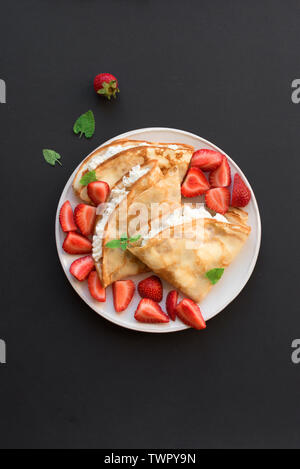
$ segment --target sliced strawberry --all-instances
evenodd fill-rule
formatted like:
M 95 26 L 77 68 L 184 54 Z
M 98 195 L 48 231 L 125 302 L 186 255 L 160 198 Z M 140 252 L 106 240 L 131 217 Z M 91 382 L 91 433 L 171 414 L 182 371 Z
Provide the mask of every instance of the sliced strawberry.
M 96 219 L 96 208 L 88 205 L 83 204 L 79 204 L 75 209 L 74 214 L 75 222 L 77 226 L 81 232 L 84 236 L 88 236 L 92 234 L 93 232 Z
M 166 301 L 166 306 L 167 312 L 171 319 L 171 320 L 175 321 L 176 317 L 176 309 L 178 301 L 178 292 L 176 291 L 171 291 L 168 295 Z
M 219 152 L 214 150 L 204 149 L 196 151 L 193 155 L 191 162 L 191 167 L 197 167 L 203 171 L 210 172 L 208 171 L 213 171 L 218 168 L 221 164 L 225 156 Z
M 77 231 L 77 228 L 74 221 L 73 211 L 71 205 L 69 201 L 66 201 L 61 208 L 60 212 L 59 219 L 62 229 L 64 232 Z
M 205 196 L 205 201 L 208 208 L 216 212 L 224 215 L 228 211 L 230 202 L 230 192 L 228 188 L 216 188 L 208 191 Z
M 141 297 L 151 299 L 156 302 L 161 302 L 163 297 L 163 288 L 162 283 L 159 277 L 155 276 L 150 276 L 152 277 L 147 278 L 139 283 L 138 286 L 138 291 Z
M 114 282 L 113 287 L 113 292 L 115 311 L 117 312 L 121 312 L 127 309 L 133 298 L 135 291 L 135 285 L 133 281 L 129 280 L 123 280 Z
M 191 167 L 188 172 L 184 182 L 181 188 L 182 195 L 189 198 L 198 196 L 203 194 L 211 187 L 205 176 L 203 172 L 199 168 Z
M 88 285 L 91 296 L 96 300 L 100 302 L 105 302 L 106 300 L 106 291 L 103 287 L 99 278 L 99 276 L 97 272 L 96 271 L 92 271 L 89 275 L 88 281 Z
M 230 204 L 234 207 L 244 207 L 248 205 L 251 199 L 251 194 L 250 190 L 246 185 L 241 177 L 237 174 L 236 174 L 234 178 L 234 183 L 232 197 L 232 204 Z
M 170 320 L 168 316 L 164 313 L 159 305 L 155 302 L 150 299 L 142 299 L 138 306 L 134 317 L 138 321 L 144 323 L 168 323 Z
M 95 181 L 97 182 L 92 182 L 88 184 L 87 189 L 88 195 L 89 197 L 96 206 L 106 202 L 108 197 L 110 193 L 110 189 L 109 185 L 105 182 L 99 181 Z
M 87 254 L 91 252 L 92 252 L 92 245 L 91 241 L 87 238 L 83 236 L 78 233 L 73 232 L 69 232 L 63 244 L 63 247 L 64 251 L 70 254 Z
M 209 180 L 212 187 L 226 187 L 230 186 L 231 182 L 231 170 L 226 157 L 224 157 L 220 166 L 214 171 L 210 174 Z
M 89 275 L 90 273 L 94 268 L 94 262 L 92 256 L 88 256 L 80 258 L 73 262 L 70 268 L 70 272 L 76 279 L 80 281 L 84 281 Z
M 196 329 L 201 330 L 206 328 L 206 324 L 204 320 L 200 309 L 198 305 L 189 299 L 184 299 L 176 308 L 176 313 L 183 323 Z

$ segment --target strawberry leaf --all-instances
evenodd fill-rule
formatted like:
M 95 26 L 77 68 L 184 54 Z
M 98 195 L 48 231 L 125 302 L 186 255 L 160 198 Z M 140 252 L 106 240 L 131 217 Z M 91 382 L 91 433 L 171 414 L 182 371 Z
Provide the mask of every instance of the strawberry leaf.
M 117 86 L 117 81 L 115 80 L 113 80 L 109 82 L 110 83 L 104 82 L 102 84 L 102 88 L 101 88 L 96 92 L 100 95 L 106 96 L 109 100 L 110 100 L 113 95 L 114 99 L 120 91 L 118 87 Z
M 214 286 L 220 280 L 223 275 L 225 269 L 223 268 L 216 268 L 211 270 L 206 273 L 206 276 L 210 281 Z
M 90 183 L 92 182 L 96 182 L 97 180 L 96 173 L 95 169 L 94 171 L 91 171 L 84 174 L 80 181 L 80 183 L 82 186 L 86 186 Z
M 91 110 L 86 113 L 81 115 L 76 121 L 74 125 L 73 130 L 75 134 L 80 134 L 80 139 L 84 133 L 86 138 L 90 138 L 94 135 L 95 129 L 95 120 L 93 112 Z

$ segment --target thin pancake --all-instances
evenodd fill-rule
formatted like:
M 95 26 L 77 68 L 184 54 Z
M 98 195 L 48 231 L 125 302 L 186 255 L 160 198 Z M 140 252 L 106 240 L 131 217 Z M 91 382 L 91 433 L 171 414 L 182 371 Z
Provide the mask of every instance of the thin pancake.
M 199 230 L 199 220 L 184 224 L 179 227 L 183 233 L 182 239 L 177 239 L 178 227 L 169 229 L 168 237 L 164 237 L 164 232 L 149 240 L 142 246 L 129 247 L 130 252 L 146 265 L 154 272 L 190 298 L 198 303 L 204 299 L 211 289 L 212 285 L 205 275 L 211 269 L 228 267 L 238 254 L 247 240 L 251 230 L 246 224 L 238 224 L 226 223 L 206 218 L 201 220 L 201 225 Z M 231 212 L 227 217 L 232 217 Z
M 108 253 L 108 258 L 112 268 L 120 262 L 120 250 L 110 250 L 106 253 L 105 242 L 105 238 L 107 237 L 107 233 L 111 233 L 112 237 L 116 237 L 116 233 L 112 231 L 115 229 L 114 221 L 118 215 L 121 202 L 118 202 L 113 212 L 105 222 L 103 233 L 97 242 L 96 236 L 98 231 L 98 226 L 100 227 L 100 231 L 102 234 L 102 229 L 99 224 L 103 223 L 102 216 L 98 216 L 95 228 L 95 235 L 93 241 L 93 246 L 94 250 L 93 254 L 96 265 L 96 268 L 102 283 L 106 284 L 106 273 L 103 280 L 103 256 L 105 259 Z M 161 170 L 159 169 L 157 161 L 153 161 L 141 168 L 147 168 L 149 169 L 148 173 L 136 181 L 131 187 L 127 189 L 128 193 L 126 197 L 126 201 L 131 201 L 136 196 L 163 177 Z M 123 270 L 127 272 L 128 269 L 129 275 L 133 275 L 137 272 L 147 271 L 147 267 L 131 255 L 128 255 L 128 262 L 126 268 L 126 258 L 123 264 Z M 95 248 L 98 242 L 101 242 L 101 254 L 100 258 L 96 257 L 95 252 Z M 124 190 L 123 177 L 115 187 L 116 190 Z M 125 176 L 129 177 L 129 173 Z M 127 226 L 124 230 L 127 231 Z M 104 268 L 104 274 L 106 271 Z
M 185 145 L 165 144 L 155 144 L 145 143 L 145 147 L 140 141 L 138 146 L 132 147 L 132 145 L 137 145 L 136 141 L 129 140 L 117 145 L 115 141 L 113 146 L 104 147 L 107 151 L 120 150 L 117 154 L 115 154 L 105 161 L 101 163 L 95 168 L 97 180 L 107 182 L 111 188 L 133 167 L 137 165 L 144 165 L 153 160 L 157 160 L 161 169 L 164 173 L 172 167 L 180 164 L 181 172 L 181 177 L 183 180 L 193 153 L 193 147 Z M 92 160 L 92 154 L 81 166 L 75 177 L 73 185 L 75 192 L 84 202 L 92 203 L 87 194 L 87 188 L 80 185 L 80 179 L 88 170 L 88 166 Z M 100 149 L 102 153 L 106 153 L 104 149 Z
M 103 243 L 102 274 L 102 282 L 104 287 L 106 287 L 115 281 L 147 271 L 149 269 L 128 251 L 124 251 L 120 249 L 111 249 L 106 247 L 106 243 L 116 238 L 116 225 L 119 236 L 124 232 L 128 232 L 128 224 L 135 216 L 141 205 L 148 212 L 143 216 L 150 222 L 152 204 L 155 203 L 162 207 L 166 207 L 166 211 L 173 210 L 180 205 L 181 199 L 180 171 L 174 168 L 171 172 L 162 177 L 158 180 L 150 182 L 146 175 L 132 188 L 127 198 L 120 205 L 109 221 Z M 120 229 L 120 219 L 125 216 L 125 228 Z M 134 233 L 129 233 L 130 236 Z

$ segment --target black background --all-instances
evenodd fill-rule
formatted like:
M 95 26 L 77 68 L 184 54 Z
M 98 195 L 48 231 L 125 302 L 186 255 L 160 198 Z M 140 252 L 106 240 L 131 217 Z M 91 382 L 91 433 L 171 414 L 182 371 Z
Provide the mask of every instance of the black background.
M 291 341 L 300 336 L 299 283 L 299 188 L 300 107 L 291 103 L 291 81 L 300 76 L 300 6 L 298 0 L 108 0 L 1 0 L 1 58 L 0 77 L 7 82 L 7 104 L 0 104 L 1 198 L 1 296 L 0 337 L 7 342 L 7 365 L 0 365 L 0 447 L 28 448 L 247 448 L 300 447 L 299 430 L 300 368 L 291 363 Z M 231 155 L 247 175 L 257 196 L 263 222 L 263 243 L 257 267 L 245 290 L 223 313 L 210 322 L 206 332 L 188 331 L 167 335 L 151 335 L 125 330 L 100 318 L 81 301 L 67 281 L 57 258 L 54 235 L 54 220 L 59 197 L 70 174 L 87 153 L 106 140 L 125 131 L 150 126 L 167 126 L 191 131 L 215 143 Z M 96 96 L 92 84 L 94 76 L 103 71 L 113 72 L 119 78 L 121 93 L 117 101 L 109 103 Z M 96 119 L 96 134 L 92 140 L 79 139 L 71 133 L 74 120 L 87 109 L 93 109 Z M 52 168 L 44 162 L 41 149 L 51 147 L 63 154 L 63 167 Z

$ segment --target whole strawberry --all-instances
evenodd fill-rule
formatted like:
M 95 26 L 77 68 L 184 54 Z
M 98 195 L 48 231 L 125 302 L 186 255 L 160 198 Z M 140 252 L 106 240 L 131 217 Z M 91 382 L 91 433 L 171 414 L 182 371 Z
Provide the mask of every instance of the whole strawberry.
M 97 75 L 94 80 L 94 88 L 97 94 L 104 96 L 110 100 L 113 96 L 115 99 L 117 95 L 120 91 L 118 87 L 118 82 L 116 78 L 112 74 L 106 73 L 102 73 L 98 75 Z

